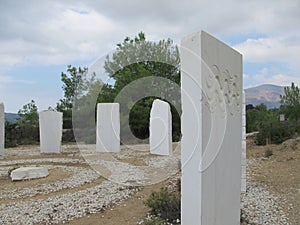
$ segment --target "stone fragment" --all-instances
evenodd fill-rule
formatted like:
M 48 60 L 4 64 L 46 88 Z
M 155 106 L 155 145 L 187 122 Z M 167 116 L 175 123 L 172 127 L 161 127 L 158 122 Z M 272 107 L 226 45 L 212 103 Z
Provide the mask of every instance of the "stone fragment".
M 12 181 L 25 180 L 32 179 L 41 178 L 45 177 L 49 175 L 48 170 L 47 168 L 43 167 L 21 167 L 12 171 L 10 175 L 12 180 Z
M 150 153 L 152 154 L 163 155 L 171 155 L 172 153 L 172 117 L 169 104 L 166 102 L 157 99 L 153 102 L 150 114 L 150 135 L 149 139 L 150 147 Z

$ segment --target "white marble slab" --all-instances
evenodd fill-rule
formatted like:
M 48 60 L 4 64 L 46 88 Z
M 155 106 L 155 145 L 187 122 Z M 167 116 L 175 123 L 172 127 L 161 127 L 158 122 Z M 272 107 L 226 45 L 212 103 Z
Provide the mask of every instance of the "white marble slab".
M 41 153 L 60 153 L 61 149 L 62 131 L 62 121 L 63 115 L 61 112 L 57 112 L 50 110 L 44 110 L 46 111 L 41 111 L 39 114 L 40 142 L 40 147 Z
M 4 154 L 4 150 L 5 136 L 5 119 L 4 108 L 4 104 L 2 103 L 0 103 L 0 155 L 3 155 Z
M 151 154 L 162 155 L 172 155 L 172 118 L 170 106 L 167 102 L 163 101 L 157 99 L 153 102 L 150 114 L 150 128 L 149 126 L 150 134 L 149 140 L 150 146 L 150 152 Z
M 96 151 L 99 152 L 119 152 L 120 150 L 120 122 L 119 103 L 99 103 L 97 106 L 97 116 L 96 139 Z
M 205 32 L 199 31 L 183 38 L 181 44 L 181 80 L 182 104 L 183 112 L 181 121 L 182 137 L 181 159 L 182 167 L 182 196 L 181 207 L 182 225 L 240 225 L 240 202 L 241 180 L 242 116 L 242 55 Z
M 246 162 L 247 164 L 246 157 L 246 106 L 245 97 L 245 93 L 243 90 L 242 113 L 242 146 L 241 163 L 241 192 L 244 193 L 246 192 Z

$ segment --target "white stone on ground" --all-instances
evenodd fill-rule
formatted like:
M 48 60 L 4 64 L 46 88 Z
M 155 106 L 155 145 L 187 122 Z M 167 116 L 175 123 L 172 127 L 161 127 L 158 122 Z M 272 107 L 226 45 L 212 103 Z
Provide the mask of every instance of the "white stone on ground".
M 48 169 L 44 167 L 21 167 L 12 171 L 10 175 L 12 180 L 12 181 L 25 180 L 32 179 L 41 178 L 45 177 L 49 175 Z
M 47 194 L 65 189 L 69 189 L 79 187 L 85 184 L 90 183 L 99 178 L 101 176 L 97 172 L 91 169 L 78 166 L 79 167 L 73 166 L 49 165 L 44 165 L 48 170 L 55 169 L 61 169 L 68 173 L 70 176 L 64 179 L 60 179 L 56 181 L 48 183 L 42 183 L 37 185 L 33 187 L 15 188 L 4 188 L 0 189 L 0 200 L 5 199 L 18 199 L 28 197 L 32 197 L 41 194 Z M 5 177 L 7 173 L 12 167 L 0 167 L 0 176 Z

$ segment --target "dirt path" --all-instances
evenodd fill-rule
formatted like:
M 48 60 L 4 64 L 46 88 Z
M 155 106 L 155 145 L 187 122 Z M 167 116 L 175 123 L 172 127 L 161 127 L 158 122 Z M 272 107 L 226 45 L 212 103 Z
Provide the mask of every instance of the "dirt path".
M 289 140 L 280 145 L 258 146 L 250 146 L 247 150 L 247 158 L 254 158 L 259 160 L 259 168 L 253 171 L 254 179 L 258 182 L 268 186 L 269 190 L 270 191 L 280 198 L 279 204 L 283 209 L 288 218 L 291 225 L 299 225 L 300 221 L 300 148 L 300 138 Z M 266 150 L 271 150 L 273 155 L 269 157 L 265 157 Z
M 159 189 L 165 185 L 165 181 L 157 184 L 149 186 L 144 187 L 138 192 L 133 196 L 131 198 L 124 201 L 119 205 L 113 206 L 115 207 L 108 208 L 104 211 L 96 214 L 91 214 L 82 218 L 70 221 L 65 223 L 71 225 L 104 225 L 102 224 L 109 225 L 134 225 L 144 220 L 149 210 L 144 204 L 143 201 L 147 199 L 150 195 L 152 191 L 159 191 Z
M 252 158 L 260 160 L 259 168 L 254 172 L 254 179 L 258 182 L 268 186 L 270 191 L 277 196 L 280 196 L 281 202 L 278 202 L 288 217 L 291 225 L 298 225 L 300 220 L 300 139 L 292 139 L 280 145 L 261 146 L 249 145 L 247 151 L 247 158 L 250 159 Z M 143 201 L 148 198 L 152 191 L 157 191 L 166 184 L 163 183 L 145 187 L 135 195 L 118 206 L 111 208 L 109 208 L 103 212 L 77 219 L 68 223 L 72 225 L 79 225 L 83 224 L 92 225 L 102 224 L 109 225 L 134 225 L 144 220 L 149 209 L 143 204 Z M 270 148 L 274 154 L 270 157 L 265 159 L 265 151 Z
M 300 220 L 300 138 L 296 139 L 292 139 L 280 145 L 258 146 L 253 145 L 251 141 L 247 140 L 247 159 L 254 159 L 259 162 L 258 168 L 253 171 L 253 178 L 257 182 L 267 186 L 269 191 L 280 197 L 282 201 L 278 202 L 288 217 L 291 225 L 298 225 Z M 160 188 L 168 184 L 168 180 L 154 185 L 144 187 L 128 199 L 123 201 L 119 204 L 106 208 L 101 212 L 94 214 L 90 214 L 80 219 L 71 218 L 64 224 L 76 225 L 80 225 L 84 224 L 89 225 L 130 225 L 143 224 L 142 222 L 145 218 L 149 210 L 143 203 L 150 195 L 152 191 L 159 191 Z M 80 159 L 81 157 L 76 155 L 76 151 L 74 150 L 75 157 L 68 152 L 61 155 L 27 155 L 25 154 L 7 156 L 4 160 L 28 159 L 49 158 L 60 158 Z M 100 178 L 92 182 L 70 190 L 67 189 L 43 196 L 35 196 L 34 199 L 43 198 L 63 193 L 79 191 L 101 183 L 105 178 Z M 48 182 L 65 179 L 69 175 L 60 169 L 55 169 L 50 172 L 50 176 L 39 181 Z M 36 185 L 38 181 L 32 180 L 27 182 L 12 184 L 7 177 L 5 180 L 0 180 L 2 187 L 24 187 Z M 89 165 L 80 163 L 76 164 L 72 163 L 53 163 L 58 165 L 73 166 L 89 167 Z M 140 162 L 132 157 L 123 159 L 125 162 L 133 164 Z M 265 157 L 266 150 L 271 150 L 273 154 L 269 157 Z M 41 165 L 50 163 L 35 163 Z M 19 149 L 13 150 L 18 153 Z

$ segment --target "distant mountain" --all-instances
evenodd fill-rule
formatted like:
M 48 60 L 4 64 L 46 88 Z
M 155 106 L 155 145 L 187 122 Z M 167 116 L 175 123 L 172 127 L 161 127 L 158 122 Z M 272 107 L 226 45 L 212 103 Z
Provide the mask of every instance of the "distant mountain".
M 10 122 L 14 122 L 15 121 L 19 118 L 18 114 L 14 113 L 5 113 L 5 120 Z
M 284 88 L 283 86 L 279 86 L 267 84 L 266 84 L 255 87 L 246 89 L 245 88 L 246 100 L 246 104 L 251 104 L 255 105 L 264 104 L 269 108 L 276 108 L 280 107 L 280 95 L 284 95 Z

